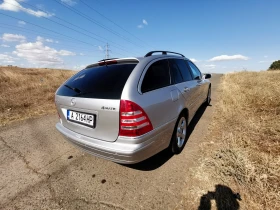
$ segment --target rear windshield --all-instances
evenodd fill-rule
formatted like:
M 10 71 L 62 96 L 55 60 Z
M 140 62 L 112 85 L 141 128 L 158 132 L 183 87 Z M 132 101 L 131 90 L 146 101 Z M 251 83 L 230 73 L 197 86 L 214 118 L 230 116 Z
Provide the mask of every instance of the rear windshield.
M 111 99 L 120 99 L 122 92 L 124 86 L 129 76 L 134 68 L 138 64 L 129 64 L 116 64 L 112 65 L 95 67 L 83 70 L 78 73 L 71 78 L 59 88 L 56 94 L 62 96 L 79 97 L 88 98 Z

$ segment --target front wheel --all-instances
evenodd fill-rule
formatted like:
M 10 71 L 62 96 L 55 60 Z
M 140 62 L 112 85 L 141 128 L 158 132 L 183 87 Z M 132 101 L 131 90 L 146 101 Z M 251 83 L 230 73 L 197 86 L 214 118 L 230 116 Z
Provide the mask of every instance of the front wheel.
M 187 128 L 188 124 L 187 123 L 187 119 L 184 114 L 180 114 L 180 115 L 175 125 L 175 126 L 171 141 L 171 150 L 173 154 L 177 154 L 181 153 L 182 150 L 186 142 L 187 132 Z

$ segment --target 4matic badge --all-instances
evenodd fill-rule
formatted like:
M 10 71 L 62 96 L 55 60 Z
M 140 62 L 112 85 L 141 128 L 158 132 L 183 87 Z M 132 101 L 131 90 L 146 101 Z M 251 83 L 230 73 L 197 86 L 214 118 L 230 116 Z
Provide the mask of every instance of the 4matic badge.
M 103 106 L 100 108 L 104 110 L 109 110 L 113 111 L 117 109 L 113 107 L 109 107 Z

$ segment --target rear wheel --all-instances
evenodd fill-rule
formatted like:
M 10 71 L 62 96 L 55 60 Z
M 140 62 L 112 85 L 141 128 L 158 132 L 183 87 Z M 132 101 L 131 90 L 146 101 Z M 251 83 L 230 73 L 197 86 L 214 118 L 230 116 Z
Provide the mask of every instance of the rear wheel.
M 182 150 L 186 142 L 187 130 L 187 118 L 182 112 L 179 117 L 175 125 L 175 126 L 172 138 L 170 147 L 173 154 L 179 154 Z
M 205 104 L 209 106 L 211 102 L 211 86 L 209 86 L 209 87 L 206 100 L 205 103 Z

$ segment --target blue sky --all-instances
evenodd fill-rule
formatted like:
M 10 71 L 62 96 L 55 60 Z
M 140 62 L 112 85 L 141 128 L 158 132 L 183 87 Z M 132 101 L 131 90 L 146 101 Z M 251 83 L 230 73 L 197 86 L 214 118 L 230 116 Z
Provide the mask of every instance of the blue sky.
M 74 69 L 78 70 L 105 57 L 105 47 L 108 42 L 110 57 L 120 57 L 143 56 L 150 50 L 168 50 L 178 52 L 193 60 L 203 72 L 229 72 L 243 70 L 266 70 L 273 61 L 280 59 L 280 0 L 190 0 L 180 1 L 106 0 L 0 0 L 0 65 L 14 65 L 26 67 L 44 67 Z

